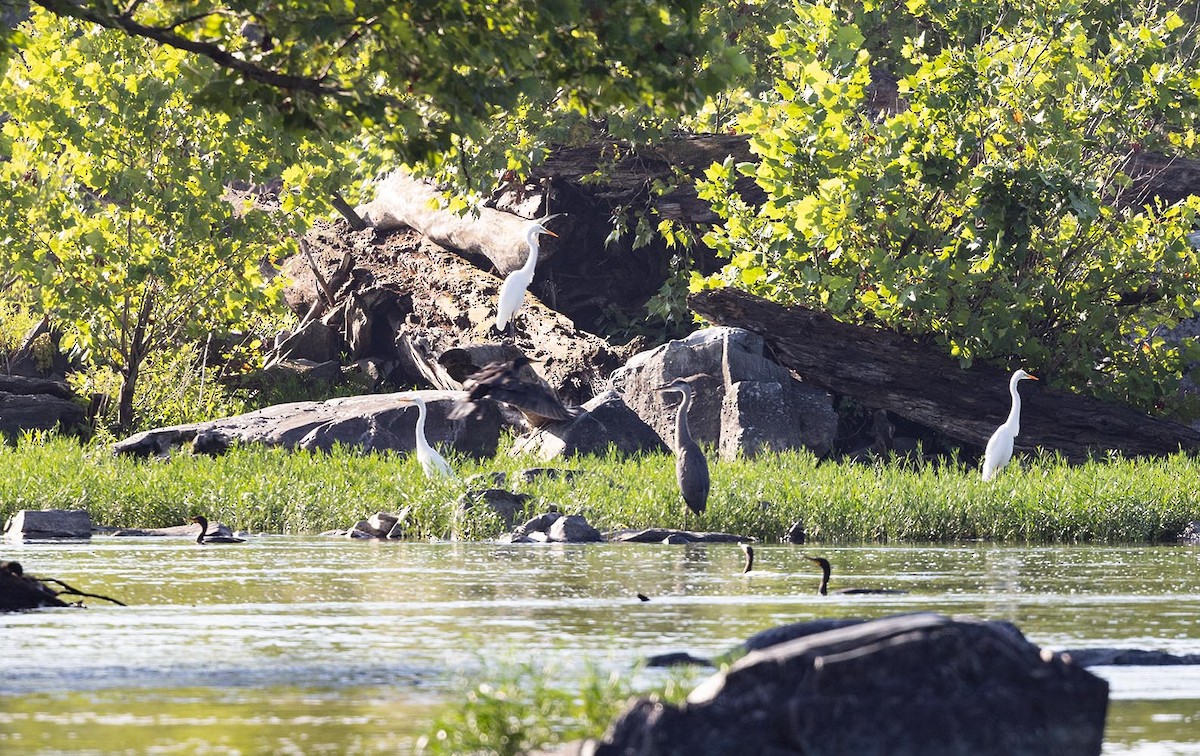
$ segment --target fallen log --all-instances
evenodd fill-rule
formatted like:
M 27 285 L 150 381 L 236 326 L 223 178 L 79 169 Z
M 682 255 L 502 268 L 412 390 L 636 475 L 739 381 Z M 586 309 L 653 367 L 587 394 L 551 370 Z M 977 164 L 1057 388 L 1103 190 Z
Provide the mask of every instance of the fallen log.
M 526 235 L 530 220 L 514 214 L 490 208 L 480 208 L 477 214 L 463 215 L 442 207 L 441 194 L 436 186 L 397 170 L 379 183 L 375 200 L 359 207 L 358 212 L 369 220 L 370 224 L 383 232 L 405 227 L 413 229 L 435 244 L 461 253 L 469 259 L 487 258 L 502 277 L 523 265 L 528 254 Z M 552 240 L 548 240 L 539 257 L 546 259 L 552 257 L 555 250 Z
M 692 310 L 712 323 L 743 328 L 760 334 L 778 362 L 796 371 L 804 381 L 826 390 L 855 399 L 872 408 L 880 408 L 933 429 L 961 443 L 981 447 L 1009 412 L 1008 372 L 981 365 L 964 370 L 954 360 L 901 334 L 839 322 L 826 314 L 798 306 L 786 307 L 738 290 L 722 289 L 697 293 L 688 298 Z M 1080 461 L 1112 449 L 1128 456 L 1160 455 L 1200 449 L 1200 433 L 1182 425 L 1038 383 L 1026 382 L 1022 387 L 1023 407 L 1017 449 L 1031 450 L 1038 447 L 1059 452 L 1072 461 Z M 1025 365 L 1032 373 L 1037 374 L 1037 365 Z

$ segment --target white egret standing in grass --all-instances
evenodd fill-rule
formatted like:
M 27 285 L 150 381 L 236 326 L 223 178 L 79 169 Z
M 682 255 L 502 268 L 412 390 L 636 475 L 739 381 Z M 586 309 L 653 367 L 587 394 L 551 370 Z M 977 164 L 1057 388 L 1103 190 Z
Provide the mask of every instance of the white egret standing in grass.
M 1039 380 L 1022 369 L 1018 369 L 1013 374 L 1009 383 L 1011 399 L 1011 408 L 1006 422 L 999 426 L 990 438 L 986 446 L 982 470 L 982 477 L 985 482 L 989 480 L 1012 459 L 1015 438 L 1019 433 L 1021 401 L 1018 389 L 1018 382 L 1025 379 Z
M 427 409 L 424 400 L 417 396 L 410 396 L 401 400 L 401 404 L 414 404 L 418 410 L 418 417 L 415 428 L 415 453 L 427 478 L 446 477 L 455 477 L 453 470 L 441 454 L 428 443 L 425 432 Z
M 539 255 L 539 234 L 546 234 L 557 237 L 556 233 L 546 228 L 543 223 L 555 216 L 549 216 L 541 220 L 532 222 L 527 231 L 526 238 L 529 249 L 529 254 L 523 266 L 509 274 L 502 283 L 499 294 L 497 314 L 495 324 L 498 331 L 504 332 L 522 305 L 528 288 L 533 279 Z
M 703 452 L 691 436 L 687 420 L 687 413 L 691 403 L 693 389 L 686 379 L 680 378 L 656 388 L 661 392 L 675 392 L 681 394 L 681 400 L 677 412 L 675 432 L 675 445 L 677 482 L 688 509 L 698 514 L 705 512 L 710 489 L 710 477 L 707 462 Z

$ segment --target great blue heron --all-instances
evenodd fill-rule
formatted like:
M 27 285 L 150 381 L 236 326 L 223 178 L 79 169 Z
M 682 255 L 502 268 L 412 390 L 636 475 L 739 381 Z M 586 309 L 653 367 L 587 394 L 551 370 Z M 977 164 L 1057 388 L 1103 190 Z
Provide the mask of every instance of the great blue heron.
M 687 415 L 692 399 L 692 386 L 682 377 L 667 384 L 657 387 L 658 392 L 677 392 L 682 396 L 677 412 L 675 428 L 675 443 L 677 483 L 688 509 L 700 515 L 705 511 L 710 490 L 710 478 L 707 461 L 702 451 L 690 434 L 687 419 Z
M 524 373 L 531 360 L 524 354 L 513 360 L 493 362 L 471 373 L 464 383 L 466 398 L 455 406 L 448 415 L 448 419 L 462 419 L 474 412 L 476 403 L 486 397 L 512 405 L 523 413 L 531 426 L 538 427 L 552 421 L 566 420 L 576 416 L 579 411 L 565 407 L 549 386 L 539 379 L 531 381 Z
M 399 404 L 411 404 L 416 406 L 418 410 L 418 416 L 415 428 L 415 454 L 424 471 L 427 478 L 448 477 L 455 477 L 453 470 L 444 458 L 427 441 L 425 430 L 427 412 L 426 405 L 423 399 L 417 396 L 409 396 L 401 399 Z
M 822 557 L 812 557 L 805 554 L 804 558 L 819 565 L 822 571 L 822 577 L 818 589 L 818 593 L 823 596 L 828 594 L 828 585 L 831 573 L 831 566 L 829 561 Z M 844 595 L 898 594 L 907 594 L 906 590 L 894 589 L 852 588 L 836 590 L 835 594 Z
M 190 518 L 192 522 L 200 524 L 200 532 L 196 539 L 196 543 L 201 544 L 221 544 L 244 543 L 245 539 L 215 534 L 208 534 L 208 522 L 205 517 L 197 515 Z
M 526 239 L 529 249 L 529 253 L 525 262 L 520 268 L 511 272 L 505 279 L 500 288 L 495 326 L 498 331 L 504 333 L 517 312 L 523 304 L 526 292 L 533 279 L 539 255 L 539 234 L 545 234 L 557 237 L 557 234 L 542 225 L 554 215 L 541 220 L 532 222 L 526 231 Z
M 990 438 L 986 446 L 982 470 L 982 478 L 986 481 L 991 480 L 1000 469 L 1007 465 L 1013 456 L 1014 439 L 1019 433 L 1021 402 L 1018 386 L 1019 381 L 1026 379 L 1039 380 L 1021 368 L 1013 373 L 1009 383 L 1011 399 L 1011 408 L 1006 422 L 999 426 Z

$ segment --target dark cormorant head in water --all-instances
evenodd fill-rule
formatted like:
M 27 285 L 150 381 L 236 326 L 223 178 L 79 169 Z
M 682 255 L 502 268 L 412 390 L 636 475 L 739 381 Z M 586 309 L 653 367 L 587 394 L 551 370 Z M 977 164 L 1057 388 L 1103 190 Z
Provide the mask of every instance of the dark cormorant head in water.
M 738 543 L 739 546 L 745 554 L 745 560 L 743 574 L 748 573 L 752 570 L 754 561 L 754 550 L 748 543 Z
M 850 588 L 846 588 L 834 592 L 840 595 L 872 595 L 905 594 L 909 592 L 901 589 Z M 819 565 L 822 571 L 822 578 L 818 590 L 819 595 L 827 595 L 831 571 L 830 562 L 824 558 L 805 555 L 804 558 Z
M 197 544 L 222 543 L 245 543 L 244 539 L 221 535 L 214 534 L 208 535 L 208 522 L 205 517 L 198 515 L 190 518 L 192 522 L 200 524 L 200 532 L 196 539 Z
M 817 564 L 822 569 L 822 578 L 818 590 L 819 595 L 827 595 L 828 589 L 828 585 L 831 573 L 831 567 L 830 563 L 827 559 L 820 557 L 812 557 L 805 554 L 804 558 Z

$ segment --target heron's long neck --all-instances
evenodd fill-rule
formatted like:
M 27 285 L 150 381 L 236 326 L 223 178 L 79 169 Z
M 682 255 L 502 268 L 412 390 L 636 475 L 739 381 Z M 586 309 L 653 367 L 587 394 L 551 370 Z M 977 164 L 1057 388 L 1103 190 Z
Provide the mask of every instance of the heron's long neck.
M 681 449 L 692 440 L 687 419 L 687 415 L 691 402 L 691 397 L 689 393 L 685 392 L 681 392 L 681 401 L 678 409 L 676 427 L 676 450 Z
M 522 273 L 532 274 L 536 268 L 539 252 L 539 244 L 536 230 L 531 230 L 527 235 L 527 243 L 529 247 L 529 254 L 525 263 L 520 269 Z
M 829 581 L 831 574 L 831 567 L 826 563 L 820 563 L 819 565 L 822 570 L 822 578 L 817 592 L 821 595 L 827 595 Z
M 1005 425 L 1011 429 L 1014 436 L 1019 435 L 1019 421 L 1021 405 L 1021 400 L 1018 388 L 1019 379 L 1013 378 L 1010 382 L 1011 408 L 1007 419 Z
M 422 402 L 417 402 L 418 412 L 418 417 L 415 430 L 416 438 L 417 445 L 427 445 L 425 432 L 426 418 L 426 405 Z

